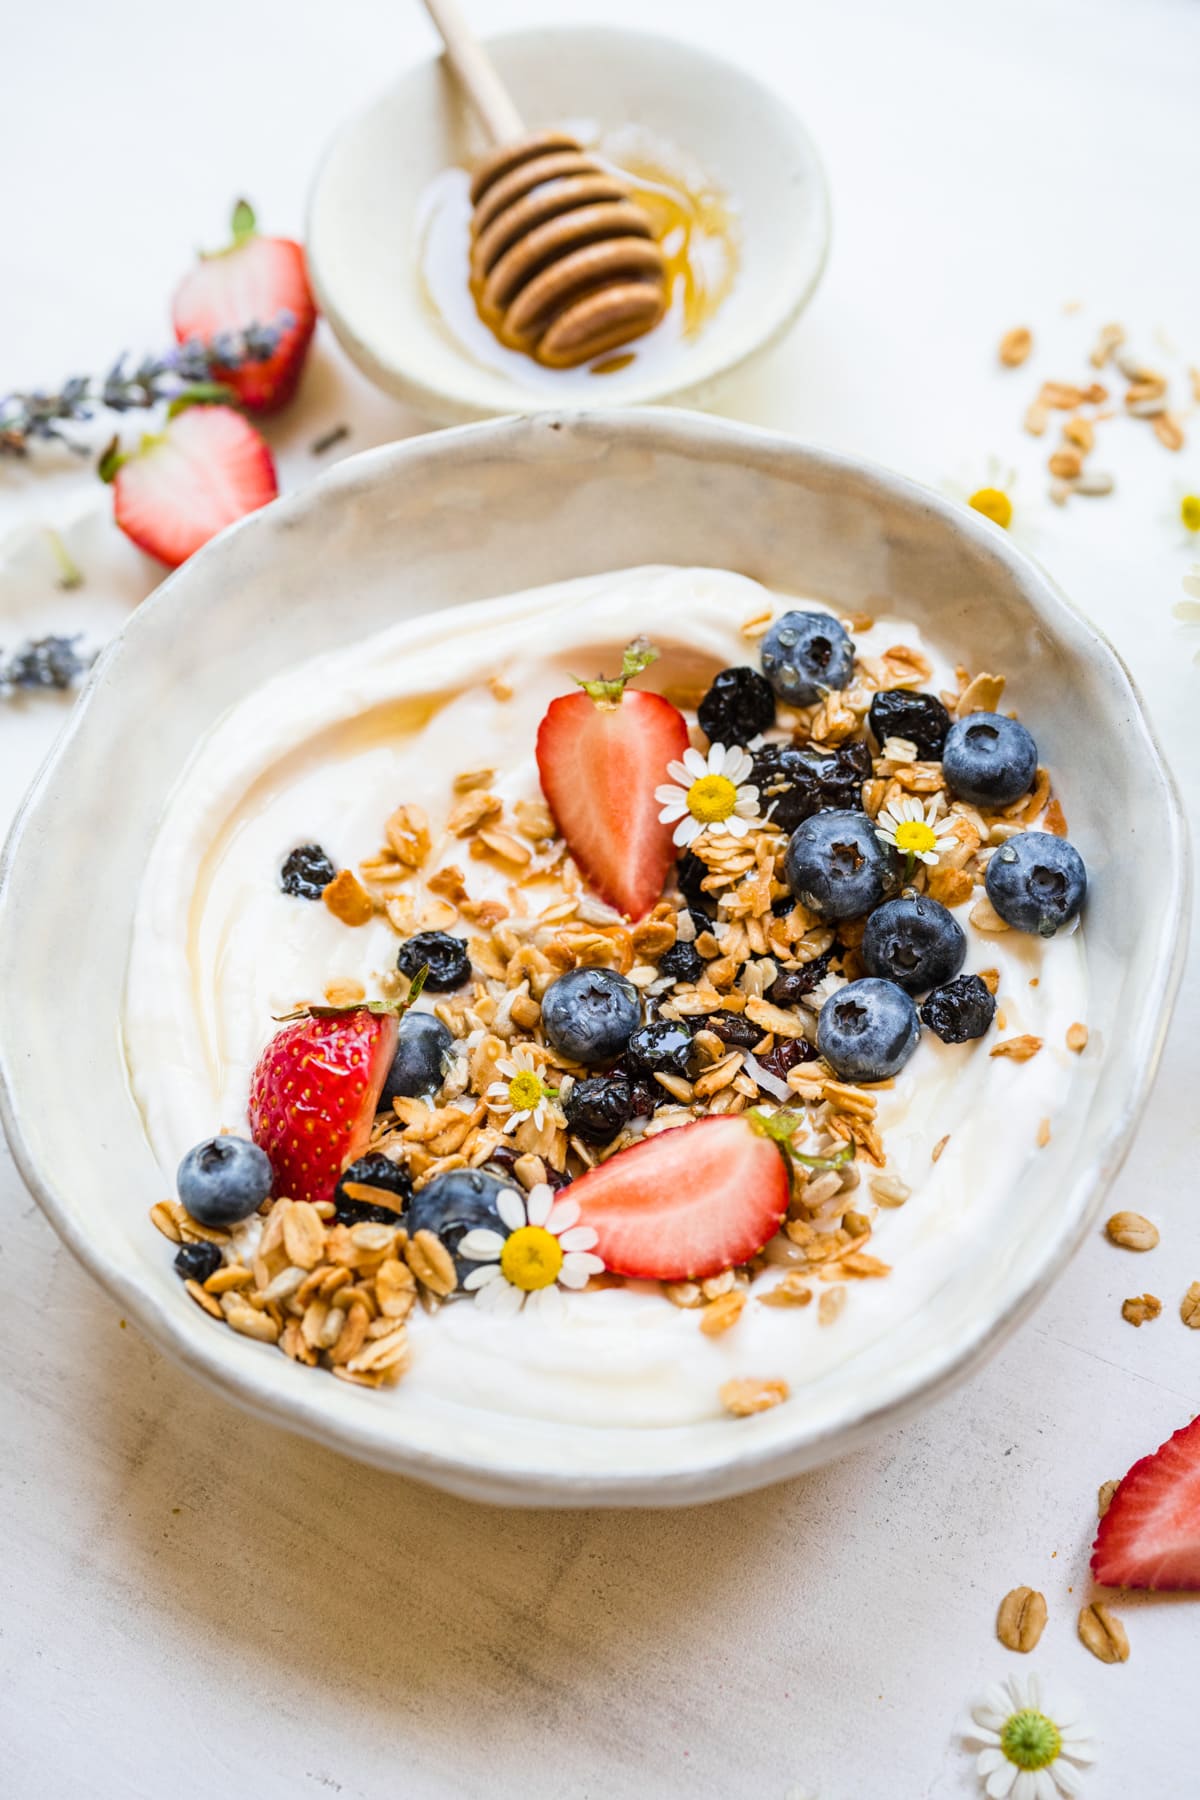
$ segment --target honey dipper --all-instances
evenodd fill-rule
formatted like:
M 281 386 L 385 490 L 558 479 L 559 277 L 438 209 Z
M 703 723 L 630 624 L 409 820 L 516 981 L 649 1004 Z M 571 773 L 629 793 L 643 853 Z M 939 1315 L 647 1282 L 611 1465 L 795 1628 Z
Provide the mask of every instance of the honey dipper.
M 627 184 L 566 133 L 550 130 L 529 134 L 489 58 L 467 26 L 455 0 L 423 0 L 442 38 L 452 67 L 494 146 L 476 168 L 469 192 L 472 204 L 470 280 L 479 313 L 501 342 L 551 367 L 570 368 L 640 337 L 663 318 L 668 300 L 666 263 L 648 213 L 631 197 Z

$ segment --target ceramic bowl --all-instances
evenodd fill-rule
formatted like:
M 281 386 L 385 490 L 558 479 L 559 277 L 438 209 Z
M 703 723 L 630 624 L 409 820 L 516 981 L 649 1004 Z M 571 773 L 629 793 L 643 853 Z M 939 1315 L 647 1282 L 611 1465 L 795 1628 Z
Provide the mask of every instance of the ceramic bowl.
M 530 125 L 565 124 L 586 138 L 618 127 L 647 130 L 693 159 L 736 208 L 742 244 L 735 288 L 696 337 L 658 354 L 639 354 L 630 368 L 615 374 L 544 370 L 516 353 L 499 351 L 478 321 L 479 354 L 468 354 L 448 331 L 426 296 L 419 271 L 423 208 L 434 180 L 450 165 L 468 165 L 486 145 L 442 58 L 411 68 L 379 102 L 343 127 L 318 171 L 310 202 L 306 247 L 318 299 L 344 349 L 370 379 L 440 424 L 557 405 L 575 410 L 646 403 L 685 395 L 696 404 L 711 400 L 715 381 L 778 339 L 811 296 L 824 266 L 829 234 L 827 191 L 817 152 L 804 127 L 781 99 L 736 67 L 700 49 L 671 39 L 614 28 L 547 26 L 489 40 L 488 49 Z
M 721 1497 L 795 1473 L 854 1446 L 958 1379 L 1044 1292 L 1088 1227 L 1128 1146 L 1154 1071 L 1182 959 L 1186 842 L 1177 801 L 1132 683 L 1115 654 L 1038 569 L 989 523 L 893 474 L 750 429 L 676 411 L 541 417 L 479 425 L 366 452 L 223 534 L 162 585 L 106 651 L 11 833 L 0 874 L 0 1071 L 5 1126 L 22 1173 L 63 1238 L 153 1340 L 215 1386 L 259 1413 L 361 1458 L 474 1497 L 509 1503 L 666 1505 Z M 186 1299 L 146 1211 L 164 1189 L 128 1091 L 117 1029 L 137 886 L 165 801 L 197 741 L 231 705 L 282 668 L 417 613 L 562 579 L 647 563 L 712 564 L 855 611 L 887 602 L 973 666 L 1005 669 L 1029 716 L 1093 879 L 1087 919 L 1091 1042 L 1050 1140 L 988 1232 L 981 1233 L 932 1299 L 882 1339 L 766 1415 L 659 1431 L 539 1425 L 474 1409 L 467 1394 L 453 1412 L 343 1385 L 216 1325 Z M 71 1045 L 70 1106 L 64 1102 L 62 1045 Z M 65 946 L 73 946 L 70 981 L 58 979 Z

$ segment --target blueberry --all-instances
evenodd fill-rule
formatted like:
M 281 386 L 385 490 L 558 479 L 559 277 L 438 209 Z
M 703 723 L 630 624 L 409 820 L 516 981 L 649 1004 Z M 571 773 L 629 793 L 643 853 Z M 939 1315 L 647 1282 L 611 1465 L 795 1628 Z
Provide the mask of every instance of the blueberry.
M 996 1011 L 996 1000 L 978 975 L 963 975 L 931 992 L 920 1007 L 920 1018 L 945 1043 L 960 1043 L 983 1036 L 990 1026 Z
M 223 1257 L 220 1248 L 215 1244 L 205 1241 L 182 1244 L 174 1259 L 174 1268 L 182 1280 L 194 1280 L 202 1284 L 223 1265 Z
M 670 1074 L 686 1076 L 693 1051 L 692 1033 L 684 1023 L 666 1019 L 659 1019 L 641 1026 L 632 1033 L 627 1046 L 626 1061 L 636 1075 Z
M 542 998 L 542 1022 L 544 1033 L 552 1048 L 572 1060 L 589 1066 L 614 1060 L 623 1053 L 642 1016 L 638 993 L 634 985 L 611 969 L 582 967 L 568 972 L 552 983 Z
M 764 673 L 777 696 L 793 706 L 805 707 L 821 699 L 829 690 L 846 688 L 851 678 L 855 653 L 853 642 L 837 619 L 825 613 L 788 611 L 773 625 L 762 640 L 761 658 Z
M 349 1166 L 341 1177 L 334 1194 L 336 1222 L 347 1225 L 367 1221 L 396 1225 L 400 1212 L 412 1196 L 412 1181 L 407 1169 L 379 1151 L 367 1153 Z M 347 1182 L 374 1188 L 395 1196 L 396 1205 L 350 1197 L 344 1190 Z
M 620 1071 L 608 1075 L 596 1076 L 575 1082 L 565 1103 L 564 1111 L 569 1129 L 587 1142 L 600 1144 L 609 1142 L 623 1127 L 632 1115 L 632 1087 L 628 1076 Z
M 993 853 L 986 870 L 986 893 L 996 911 L 1007 924 L 1023 931 L 1050 937 L 1079 913 L 1087 891 L 1087 873 L 1082 857 L 1068 841 L 1048 833 L 1033 831 L 1015 835 Z
M 280 874 L 280 884 L 285 894 L 312 901 L 320 900 L 325 887 L 334 880 L 337 872 L 324 850 L 315 843 L 295 848 L 284 861 Z
M 860 950 L 869 975 L 896 982 L 910 993 L 923 992 L 950 980 L 961 969 L 967 949 L 964 931 L 945 906 L 927 897 L 906 896 L 889 901 L 874 911 L 868 919 Z
M 410 1011 L 401 1016 L 396 1052 L 381 1094 L 381 1105 L 388 1105 L 396 1096 L 413 1097 L 427 1095 L 440 1087 L 444 1078 L 443 1059 L 453 1041 L 450 1030 L 430 1012 Z
M 824 751 L 788 744 L 767 744 L 754 754 L 751 780 L 759 787 L 760 803 L 765 812 L 769 807 L 772 821 L 789 832 L 818 811 L 830 808 L 844 810 L 862 809 L 862 782 L 872 775 L 871 753 L 865 743 L 859 742 Z
M 781 968 L 764 996 L 771 1004 L 782 1007 L 794 1006 L 810 994 L 828 972 L 833 953 L 832 949 L 795 969 Z
M 669 977 L 675 982 L 695 983 L 699 978 L 704 968 L 704 961 L 695 947 L 695 942 L 678 940 L 658 959 L 658 971 L 660 976 Z M 709 923 L 706 919 L 704 929 L 708 928 Z
M 449 991 L 461 987 L 468 978 L 470 967 L 468 948 L 464 940 L 444 932 L 430 931 L 415 934 L 402 945 L 397 958 L 397 968 L 412 980 L 424 966 L 429 968 L 424 987 L 429 991 Z
M 776 714 L 776 701 L 770 685 L 763 675 L 748 666 L 725 669 L 718 675 L 697 709 L 698 723 L 710 742 L 728 745 L 744 745 L 774 725 Z
M 949 713 L 941 701 L 934 695 L 897 688 L 878 691 L 872 698 L 868 716 L 870 728 L 880 747 L 888 737 L 904 738 L 915 745 L 920 756 L 927 760 L 940 760 L 951 721 Z
M 917 1010 L 909 994 L 890 981 L 870 978 L 850 983 L 829 998 L 822 1007 L 818 1022 L 817 1048 L 839 1077 L 852 1082 L 876 1082 L 892 1077 L 906 1064 L 916 1047 L 920 1030 Z
M 871 822 L 863 812 L 826 810 L 803 822 L 791 836 L 785 859 L 785 877 L 793 896 L 820 919 L 829 921 L 855 917 L 872 910 L 899 885 L 899 865 L 894 851 L 879 841 Z
M 1006 805 L 1030 791 L 1037 769 L 1037 745 L 1028 730 L 1018 722 L 996 713 L 976 712 L 954 723 L 945 737 L 942 760 L 946 783 L 955 795 L 976 805 L 991 807 Z
M 224 1134 L 193 1147 L 181 1162 L 177 1175 L 177 1189 L 180 1201 L 197 1222 L 210 1228 L 225 1228 L 252 1215 L 270 1194 L 273 1176 L 270 1161 L 263 1150 L 248 1140 Z
M 690 907 L 707 916 L 715 907 L 714 897 L 702 889 L 700 884 L 709 873 L 707 866 L 689 850 L 678 861 L 675 875 L 676 885 Z
M 705 1026 L 726 1044 L 732 1047 L 752 1049 L 764 1036 L 763 1030 L 742 1015 L 726 1011 L 709 1014 L 704 1021 Z
M 463 1280 L 479 1264 L 457 1254 L 459 1244 L 468 1231 L 480 1228 L 495 1230 L 506 1236 L 509 1230 L 502 1222 L 497 1207 L 499 1196 L 514 1185 L 476 1169 L 459 1169 L 435 1177 L 413 1197 L 406 1210 L 405 1223 L 411 1237 L 421 1230 L 431 1231 L 454 1257 L 461 1293 Z

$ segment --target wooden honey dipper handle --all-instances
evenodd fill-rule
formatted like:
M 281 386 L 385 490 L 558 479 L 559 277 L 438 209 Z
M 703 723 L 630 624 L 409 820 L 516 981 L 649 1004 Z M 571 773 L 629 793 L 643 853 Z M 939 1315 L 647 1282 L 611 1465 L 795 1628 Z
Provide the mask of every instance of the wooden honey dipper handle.
M 451 66 L 491 139 L 493 150 L 479 165 L 472 180 L 471 283 L 481 316 L 503 343 L 553 367 L 571 367 L 632 341 L 659 323 L 668 305 L 666 264 L 648 214 L 631 197 L 625 182 L 564 133 L 549 130 L 530 135 L 488 56 L 468 26 L 456 0 L 422 0 L 444 43 Z

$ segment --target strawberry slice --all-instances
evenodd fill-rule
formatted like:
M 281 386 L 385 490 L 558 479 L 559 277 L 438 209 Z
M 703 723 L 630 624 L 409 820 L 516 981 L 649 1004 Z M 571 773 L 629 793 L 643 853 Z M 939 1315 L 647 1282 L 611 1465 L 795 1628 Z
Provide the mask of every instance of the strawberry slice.
M 600 897 L 635 922 L 658 901 L 675 854 L 671 826 L 660 823 L 655 789 L 666 777 L 667 766 L 689 747 L 688 729 L 682 714 L 661 695 L 627 690 L 627 683 L 659 653 L 639 643 L 627 648 L 621 677 L 580 683 L 580 692 L 553 700 L 538 729 L 536 752 L 542 788 L 561 833 L 584 877 Z
M 703 1279 L 748 1260 L 775 1234 L 787 1212 L 790 1190 L 788 1167 L 781 1149 L 750 1115 L 726 1115 L 701 1119 L 645 1140 L 611 1157 L 572 1183 L 569 1195 L 580 1205 L 580 1224 L 594 1227 L 598 1235 L 596 1250 L 610 1271 L 632 1277 L 672 1281 Z
M 1200 1420 L 1198 1416 L 1153 1453 L 1136 1462 L 1121 1482 L 1099 1526 L 1091 1560 L 1092 1575 L 1102 1585 L 1142 1588 L 1200 1590 Z
M 246 201 L 239 201 L 233 211 L 233 242 L 224 250 L 203 256 L 176 289 L 172 304 L 172 322 L 178 342 L 198 340 L 207 347 L 221 333 L 244 333 L 252 327 L 279 329 L 278 347 L 268 360 L 212 369 L 211 379 L 232 389 L 246 410 L 264 414 L 279 410 L 290 399 L 298 384 L 315 326 L 316 310 L 308 279 L 303 247 L 290 239 L 259 236 L 253 211 Z
M 100 461 L 99 473 L 113 485 L 115 522 L 140 548 L 175 568 L 227 525 L 274 499 L 279 491 L 270 450 L 253 425 L 227 406 L 188 406 L 168 420 L 162 433 L 144 436 L 137 451 L 122 455 L 115 438 Z
M 394 1012 L 359 1007 L 348 1011 L 307 1015 L 278 1033 L 265 1048 L 252 1077 L 249 1109 L 251 1135 L 272 1161 L 275 1195 L 315 1202 L 330 1200 L 344 1168 L 366 1150 L 382 1088 L 395 1054 L 399 1024 Z

